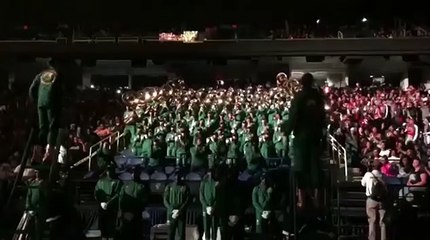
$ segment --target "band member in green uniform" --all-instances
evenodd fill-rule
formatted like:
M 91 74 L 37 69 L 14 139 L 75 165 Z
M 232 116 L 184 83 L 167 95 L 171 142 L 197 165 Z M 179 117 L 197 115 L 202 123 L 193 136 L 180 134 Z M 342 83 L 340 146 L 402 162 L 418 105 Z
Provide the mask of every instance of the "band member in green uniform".
M 34 146 L 33 152 L 32 161 L 37 162 L 42 162 L 50 161 L 54 154 L 60 125 L 60 121 L 62 105 L 62 95 L 61 76 L 53 66 L 49 66 L 49 68 L 43 71 L 34 78 L 29 90 L 30 99 L 37 104 L 39 128 L 39 136 L 37 145 Z M 46 151 L 42 159 L 43 146 L 46 146 Z
M 110 144 L 108 142 L 104 142 L 101 149 L 97 155 L 97 159 L 98 173 L 101 173 L 107 170 L 108 166 L 114 164 L 114 155 L 112 152 Z
M 275 128 L 275 131 L 273 137 L 273 142 L 275 146 L 276 155 L 281 158 L 284 159 L 288 156 L 286 156 L 288 145 L 288 139 L 284 132 L 281 129 L 279 126 Z
M 34 171 L 34 176 L 31 180 L 30 178 L 28 188 L 26 199 L 26 209 L 32 218 L 33 236 L 36 240 L 42 239 L 42 235 L 45 224 L 44 225 L 47 214 L 48 201 L 47 196 L 47 185 L 39 174 L 39 171 Z
M 113 167 L 108 167 L 108 169 L 105 176 L 98 181 L 95 188 L 95 198 L 100 205 L 99 212 L 99 225 L 102 235 L 102 239 L 112 239 L 115 237 L 116 223 L 118 212 L 118 200 L 119 194 L 121 187 L 121 182 L 117 179 L 115 179 L 115 171 Z
M 137 182 L 138 171 L 136 171 L 134 175 L 128 174 L 128 179 L 123 179 L 124 181 L 119 194 L 119 219 L 120 223 L 119 228 L 119 239 L 138 240 L 142 238 L 142 213 L 147 203 L 148 199 L 148 192 L 145 190 L 143 185 Z
M 255 186 L 252 193 L 252 202 L 255 210 L 256 218 L 256 232 L 260 234 L 268 234 L 268 227 L 270 218 L 274 215 L 273 208 L 273 198 L 272 200 L 273 193 L 273 189 L 267 181 L 267 177 L 263 176 L 259 185 Z
M 231 159 L 232 164 L 236 165 L 237 163 L 238 165 L 238 160 L 239 160 L 241 155 L 240 148 L 240 143 L 238 142 L 238 138 L 236 134 L 237 133 L 233 133 L 231 137 L 232 138 L 227 139 L 227 142 L 226 140 L 228 150 L 227 153 L 227 159 Z
M 125 125 L 124 134 L 129 135 L 129 139 L 130 144 L 135 138 L 136 134 L 136 128 L 137 114 L 130 108 L 132 107 L 127 106 L 124 115 L 124 121 Z
M 177 135 L 175 144 L 176 154 L 176 162 L 177 166 L 181 166 L 182 167 L 186 165 L 187 155 L 188 151 L 187 151 L 189 146 L 188 145 L 187 137 L 186 137 L 184 132 L 181 132 Z
M 200 201 L 202 205 L 203 215 L 203 223 L 205 238 L 205 240 L 213 239 L 217 239 L 218 219 L 215 215 L 216 195 L 216 188 L 219 184 L 216 176 L 216 172 L 214 169 L 210 169 L 207 174 L 201 182 L 200 189 Z
M 175 136 L 176 136 L 175 132 L 171 126 L 168 126 L 167 129 L 169 130 L 166 136 L 167 150 L 166 157 L 174 158 L 176 157 Z
M 275 157 L 276 153 L 275 152 L 275 148 L 273 143 L 269 137 L 269 135 L 267 132 L 260 137 L 259 145 L 260 151 L 261 156 L 265 159 L 267 159 Z
M 169 228 L 168 234 L 169 236 L 169 240 L 174 240 L 178 235 L 180 240 L 185 240 L 186 219 L 186 215 L 187 209 L 191 199 L 189 187 L 184 183 L 184 175 L 182 172 L 178 172 L 176 176 L 175 182 L 171 183 L 165 188 L 164 197 L 164 204 L 167 209 Z
M 196 140 L 196 145 L 190 148 L 191 162 L 191 171 L 196 172 L 200 171 L 207 168 L 208 164 L 208 158 L 207 149 L 201 137 Z
M 286 129 L 286 135 L 294 134 L 293 147 L 293 165 L 294 171 L 297 181 L 299 192 L 297 205 L 300 207 L 304 205 L 305 196 L 309 195 L 317 205 L 319 183 L 321 174 L 321 170 L 320 155 L 324 128 L 326 127 L 325 120 L 324 99 L 322 95 L 317 89 L 313 88 L 314 79 L 311 74 L 307 73 L 301 78 L 302 90 L 296 94 L 291 104 L 290 113 Z

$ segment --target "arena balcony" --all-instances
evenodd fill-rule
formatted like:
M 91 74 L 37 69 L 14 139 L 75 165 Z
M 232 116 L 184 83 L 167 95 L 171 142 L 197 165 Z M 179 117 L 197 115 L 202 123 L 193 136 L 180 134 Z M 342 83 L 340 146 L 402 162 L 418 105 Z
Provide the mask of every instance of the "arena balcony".
M 86 39 L 70 41 L 63 38 L 51 41 L 33 40 L 14 40 L 0 41 L 0 57 L 61 57 L 80 58 L 87 57 L 103 59 L 127 59 L 131 58 L 162 59 L 200 59 L 221 57 L 235 59 L 271 56 L 372 56 L 383 56 L 398 55 L 402 56 L 415 55 L 430 55 L 430 38 L 402 38 L 394 39 L 372 38 L 328 39 L 286 39 L 282 40 L 256 39 L 216 40 L 199 41 L 188 43 L 173 41 L 145 40 L 137 37 L 124 39 L 112 37 L 100 39 Z

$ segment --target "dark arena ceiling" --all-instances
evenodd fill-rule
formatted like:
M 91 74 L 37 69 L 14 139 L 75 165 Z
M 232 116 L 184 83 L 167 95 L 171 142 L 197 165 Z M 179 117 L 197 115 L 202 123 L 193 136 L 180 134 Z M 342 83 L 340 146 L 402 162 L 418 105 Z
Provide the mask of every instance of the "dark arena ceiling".
M 185 26 L 199 27 L 214 24 L 239 24 L 272 25 L 282 25 L 286 19 L 290 21 L 302 24 L 315 22 L 317 18 L 327 23 L 350 24 L 355 22 L 363 16 L 376 21 L 391 24 L 394 18 L 399 18 L 422 22 L 427 22 L 428 18 L 426 1 L 418 0 L 401 1 L 397 2 L 390 0 L 346 0 L 303 0 L 299 1 L 287 0 L 270 0 L 266 1 L 248 0 L 117 0 L 39 0 L 35 1 L 21 0 L 0 0 L 0 26 L 7 27 L 16 24 L 36 24 L 45 25 L 63 23 L 89 25 L 117 25 L 123 27 L 141 27 L 158 29 Z

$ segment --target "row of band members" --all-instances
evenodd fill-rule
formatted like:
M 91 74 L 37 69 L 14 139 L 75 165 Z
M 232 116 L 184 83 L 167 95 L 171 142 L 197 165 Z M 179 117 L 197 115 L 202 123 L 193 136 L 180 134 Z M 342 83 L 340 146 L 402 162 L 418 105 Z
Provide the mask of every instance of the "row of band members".
M 150 191 L 143 185 L 133 180 L 133 174 L 129 174 L 128 180 L 122 181 L 116 179 L 114 171 L 110 169 L 97 183 L 94 196 L 99 203 L 99 225 L 103 238 L 134 239 L 140 239 L 142 235 L 142 218 L 149 218 L 148 213 L 144 211 L 149 199 Z M 244 229 L 244 212 L 246 208 L 243 189 L 239 188 L 237 180 L 237 171 L 234 167 L 220 166 L 209 170 L 201 182 L 199 189 L 199 197 L 202 211 L 204 239 L 217 239 L 218 228 L 222 239 L 243 239 Z M 169 239 L 179 238 L 185 240 L 187 210 L 193 201 L 189 186 L 185 182 L 185 176 L 183 171 L 177 171 L 173 182 L 165 187 L 163 197 L 164 206 L 166 207 Z M 260 177 L 260 183 L 252 189 L 252 202 L 255 212 L 255 233 L 260 234 L 281 234 L 274 212 L 274 185 L 272 180 L 265 174 Z

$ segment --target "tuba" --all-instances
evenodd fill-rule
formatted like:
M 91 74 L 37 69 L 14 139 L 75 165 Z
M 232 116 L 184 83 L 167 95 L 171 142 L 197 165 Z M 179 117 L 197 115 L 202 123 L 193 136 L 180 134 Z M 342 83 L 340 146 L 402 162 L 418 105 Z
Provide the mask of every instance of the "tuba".
M 295 93 L 299 92 L 301 89 L 301 85 L 299 81 L 295 79 L 288 79 L 287 73 L 281 72 L 276 75 L 276 77 L 277 87 L 285 90 L 287 95 L 287 97 L 291 97 L 295 95 Z

